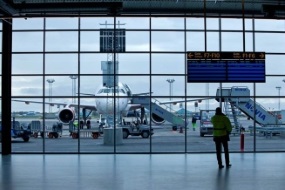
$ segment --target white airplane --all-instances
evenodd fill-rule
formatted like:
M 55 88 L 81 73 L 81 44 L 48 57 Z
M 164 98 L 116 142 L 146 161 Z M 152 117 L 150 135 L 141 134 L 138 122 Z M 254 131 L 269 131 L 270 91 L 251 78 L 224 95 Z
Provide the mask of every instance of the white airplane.
M 71 103 L 45 102 L 34 101 L 24 100 L 11 100 L 17 102 L 23 102 L 26 104 L 35 103 L 39 104 L 43 104 L 43 103 L 47 105 L 54 106 L 54 105 L 59 107 L 64 106 L 59 110 L 58 114 L 58 120 L 63 124 L 68 124 L 76 119 L 76 111 L 75 113 L 76 108 L 81 108 L 84 122 L 86 122 L 87 117 L 93 112 L 91 111 L 96 111 L 100 114 L 105 115 L 114 115 L 122 117 L 127 115 L 128 111 L 139 109 L 144 109 L 144 106 L 140 104 L 132 104 L 131 101 L 134 96 L 141 96 L 150 94 L 151 93 L 146 93 L 132 94 L 132 93 L 128 85 L 123 83 L 118 83 L 117 87 L 108 87 L 101 85 L 98 88 L 95 94 L 79 93 L 82 95 L 89 96 L 93 96 L 95 99 L 95 104 L 91 105 Z M 165 120 L 154 114 L 152 114 L 151 119 L 154 123 L 161 124 Z M 87 113 L 85 112 L 90 111 Z

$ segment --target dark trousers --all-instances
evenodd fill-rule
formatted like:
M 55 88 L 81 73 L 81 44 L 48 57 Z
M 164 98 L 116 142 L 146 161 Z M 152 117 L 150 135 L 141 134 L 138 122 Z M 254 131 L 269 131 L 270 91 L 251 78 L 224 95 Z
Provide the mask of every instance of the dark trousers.
M 215 139 L 216 151 L 217 160 L 219 165 L 222 165 L 222 155 L 221 157 L 222 149 L 222 145 L 224 149 L 225 159 L 226 165 L 229 165 L 230 164 L 229 157 L 228 142 L 227 140 L 223 139 Z

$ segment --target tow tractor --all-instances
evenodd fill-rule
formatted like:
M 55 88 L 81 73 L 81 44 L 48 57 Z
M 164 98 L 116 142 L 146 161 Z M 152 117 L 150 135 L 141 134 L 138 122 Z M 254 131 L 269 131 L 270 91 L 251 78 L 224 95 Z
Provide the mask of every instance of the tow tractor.
M 21 138 L 25 141 L 23 142 L 28 142 L 30 138 L 30 136 L 32 133 L 30 129 L 24 125 L 22 125 L 17 121 L 12 121 L 11 124 L 12 128 L 11 126 L 11 138 L 15 139 L 17 138 Z M 2 125 L 0 122 L 0 142 L 2 142 Z
M 135 124 L 133 123 L 129 125 L 122 125 L 123 137 L 125 139 L 129 137 L 127 136 L 141 136 L 143 138 L 149 138 L 149 136 L 153 134 L 153 129 L 151 128 L 147 125 Z
M 122 118 L 122 122 L 120 126 L 122 127 L 123 137 L 125 139 L 129 137 L 127 136 L 140 136 L 143 138 L 149 138 L 149 136 L 153 134 L 153 130 L 149 125 L 145 125 L 148 123 L 147 120 L 147 116 L 145 115 L 142 116 L 141 114 L 135 111 L 129 111 L 127 115 L 125 115 L 127 116 Z

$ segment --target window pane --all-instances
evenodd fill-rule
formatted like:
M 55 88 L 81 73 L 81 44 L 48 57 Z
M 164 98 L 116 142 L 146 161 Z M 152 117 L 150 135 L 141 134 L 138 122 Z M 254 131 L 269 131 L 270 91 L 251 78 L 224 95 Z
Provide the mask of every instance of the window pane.
M 222 51 L 243 51 L 243 34 L 240 32 L 223 32 L 222 35 Z
M 28 30 L 39 29 L 43 29 L 43 20 L 45 19 L 41 18 L 14 18 L 13 21 L 13 30 Z
M 243 23 L 242 21 L 244 20 L 240 19 L 233 19 L 223 18 L 222 20 L 221 18 L 222 28 L 220 29 L 225 30 L 242 30 L 243 28 Z
M 100 41 L 99 32 L 97 31 L 94 31 L 90 32 L 80 32 L 80 39 L 81 47 L 80 45 L 81 51 L 99 51 L 100 49 Z
M 154 107 L 149 114 L 152 119 L 154 131 L 154 135 L 152 137 L 152 145 L 151 143 L 152 148 L 152 152 L 158 152 L 156 153 L 167 152 L 173 152 L 171 153 L 184 152 L 185 150 L 185 133 L 181 134 L 180 132 L 179 134 L 180 128 L 180 127 L 174 131 L 173 130 L 174 125 L 164 120 L 160 121 L 165 123 L 159 125 L 159 122 L 158 117 L 154 117 L 153 113 L 154 114 L 160 114 L 155 111 L 158 109 L 162 109 L 158 107 Z M 180 123 L 178 124 L 184 125 L 183 126 L 182 130 L 185 131 L 185 119 L 181 117 L 177 116 L 174 115 L 171 119 L 175 120 L 175 123 Z M 160 98 L 161 103 L 162 102 L 169 101 L 169 98 Z M 153 103 L 156 99 L 152 99 Z M 161 112 L 164 114 L 166 111 Z
M 152 76 L 152 86 L 153 96 L 167 96 L 169 97 L 168 100 L 174 96 L 185 96 L 185 90 L 184 92 L 185 86 L 185 77 L 183 76 L 176 76 L 168 75 L 166 76 Z
M 149 41 L 150 39 L 150 33 L 148 32 L 128 32 L 127 30 L 126 35 L 126 51 L 149 51 L 150 49 Z
M 285 60 L 285 55 L 278 55 L 266 54 L 266 74 L 273 74 L 277 75 L 275 74 L 283 75 L 284 73 L 282 69 L 279 68 L 282 67 L 283 67 L 283 60 Z
M 78 55 L 76 54 L 48 54 L 44 57 L 46 58 L 45 64 L 46 66 L 45 70 L 46 74 L 77 74 L 78 70 Z
M 208 18 L 206 19 L 207 23 L 207 30 L 214 30 L 212 29 L 218 30 L 219 28 L 219 19 L 217 18 Z
M 117 17 L 117 22 L 123 25 L 119 25 L 116 27 L 120 28 L 133 29 L 149 29 L 150 25 L 149 27 L 149 18 L 133 17 L 130 18 L 126 17 Z
M 150 55 L 148 54 L 143 54 L 139 53 L 141 54 L 120 54 L 119 57 L 119 68 L 118 73 L 121 74 L 149 74 L 150 68 Z
M 77 51 L 78 49 L 78 33 L 76 32 L 46 32 L 46 51 Z
M 2 76 L 2 54 L 0 54 L 0 73 Z
M 284 52 L 285 37 L 285 33 L 256 33 L 256 40 L 255 38 L 256 46 L 256 51 L 263 51 L 268 53 L 272 52 L 277 53 L 277 52 L 281 53 Z
M 50 30 L 61 29 L 78 29 L 78 18 L 62 18 L 56 17 L 58 18 L 46 18 L 46 29 L 52 29 Z
M 13 38 L 12 43 L 12 51 L 15 52 L 39 52 L 43 51 L 43 32 L 13 32 L 12 37 Z
M 80 72 L 83 74 L 102 74 L 101 62 L 104 61 L 108 61 L 108 54 L 82 54 L 84 53 L 80 54 Z
M 255 30 L 258 31 L 284 31 L 284 27 L 285 21 L 283 20 L 266 19 L 255 19 Z
M 184 32 L 152 32 L 152 44 L 151 42 L 152 50 L 155 51 L 184 51 L 184 40 L 185 42 L 184 36 Z
M 12 74 L 42 74 L 43 72 L 43 55 L 41 54 L 13 54 L 12 59 L 13 60 L 12 67 Z
M 187 32 L 187 42 L 186 40 L 187 46 L 187 51 L 205 51 L 205 41 L 204 32 Z
M 152 24 L 151 28 L 154 29 L 184 29 L 184 19 L 182 18 L 151 18 L 151 26 Z
M 152 54 L 152 74 L 185 74 L 185 54 Z
M 12 79 L 12 96 L 42 96 L 43 92 L 42 83 L 42 77 L 36 76 L 13 76 Z
M 198 96 L 196 97 L 203 96 L 215 96 L 216 94 L 217 89 L 219 86 L 219 84 L 217 83 L 187 83 L 187 96 Z
M 50 89 L 52 93 L 51 96 L 76 96 L 78 91 L 78 77 L 74 79 L 72 79 L 74 75 L 71 75 L 67 76 L 50 76 L 46 77 L 45 86 L 45 95 L 49 97 L 50 93 L 49 95 Z M 71 103 L 73 99 L 70 97 L 65 99 L 69 100 L 67 101 Z M 50 86 L 48 80 L 50 79 L 54 81 Z M 60 98 L 59 101 L 61 101 Z M 75 91 L 75 95 L 74 93 Z
M 200 30 L 204 29 L 204 18 L 187 18 L 186 21 L 186 29 L 196 29 L 196 30 L 200 29 Z
M 220 49 L 220 37 L 218 32 L 207 32 L 207 51 L 219 51 Z
M 87 17 L 81 17 L 80 20 L 80 25 L 81 29 L 92 29 L 109 28 L 114 28 L 114 26 L 113 25 L 109 26 L 109 25 L 114 23 L 114 19 L 113 18 L 103 17 L 100 18 L 100 17 L 91 18 Z M 106 25 L 107 23 L 108 25 Z M 122 28 L 124 28 L 123 26 Z
M 148 93 L 150 93 L 150 77 L 148 76 L 139 75 L 135 76 L 119 76 L 119 81 L 123 83 L 128 85 L 133 94 Z
M 14 137 L 12 141 L 12 152 L 31 153 L 43 153 L 43 138 L 39 135 L 43 134 L 43 126 L 45 126 L 42 119 L 43 113 L 42 104 L 30 104 L 28 105 L 22 102 L 18 102 L 12 101 L 11 103 L 12 115 L 11 122 L 13 131 L 12 134 Z M 43 102 L 43 99 L 37 99 L 25 98 L 24 101 L 30 101 Z M 19 132 L 25 132 L 23 135 L 15 135 Z M 34 138 L 38 136 L 40 138 Z
M 270 76 L 266 77 L 266 83 L 257 83 L 256 86 L 257 86 L 256 90 L 256 94 L 259 96 L 276 96 L 278 95 L 278 91 L 277 91 L 276 87 L 279 86 L 282 88 L 281 92 L 285 92 L 285 86 L 283 80 L 285 77 L 280 77 L 274 76 L 276 77 L 268 77 Z M 267 107 L 273 107 L 271 106 L 267 105 L 269 106 Z M 270 100 L 269 98 L 268 100 Z
M 1 35 L 0 42 L 2 44 L 2 32 L 0 32 L 0 37 Z M 2 45 L 0 47 L 0 52 L 2 52 Z M 1 26 L 2 26 L 2 25 L 1 24 Z

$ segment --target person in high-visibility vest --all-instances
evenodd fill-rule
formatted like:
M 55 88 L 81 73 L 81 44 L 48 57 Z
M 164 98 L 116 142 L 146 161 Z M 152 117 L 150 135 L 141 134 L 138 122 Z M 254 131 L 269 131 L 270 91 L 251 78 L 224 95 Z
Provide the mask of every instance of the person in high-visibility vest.
M 74 128 L 78 128 L 78 121 L 76 120 L 73 122 Z
M 197 120 L 195 115 L 193 113 L 192 120 L 192 126 L 194 132 L 196 128 L 196 122 Z
M 223 164 L 222 163 L 222 159 L 221 155 L 222 147 L 223 145 L 225 157 L 226 167 L 231 167 L 229 156 L 228 144 L 229 138 L 229 134 L 231 133 L 232 129 L 231 123 L 229 119 L 226 115 L 222 113 L 222 111 L 220 107 L 218 107 L 217 106 L 215 115 L 211 118 L 211 121 L 213 125 L 213 139 L 215 143 L 216 149 L 216 154 L 219 167 L 220 168 L 224 168 Z

